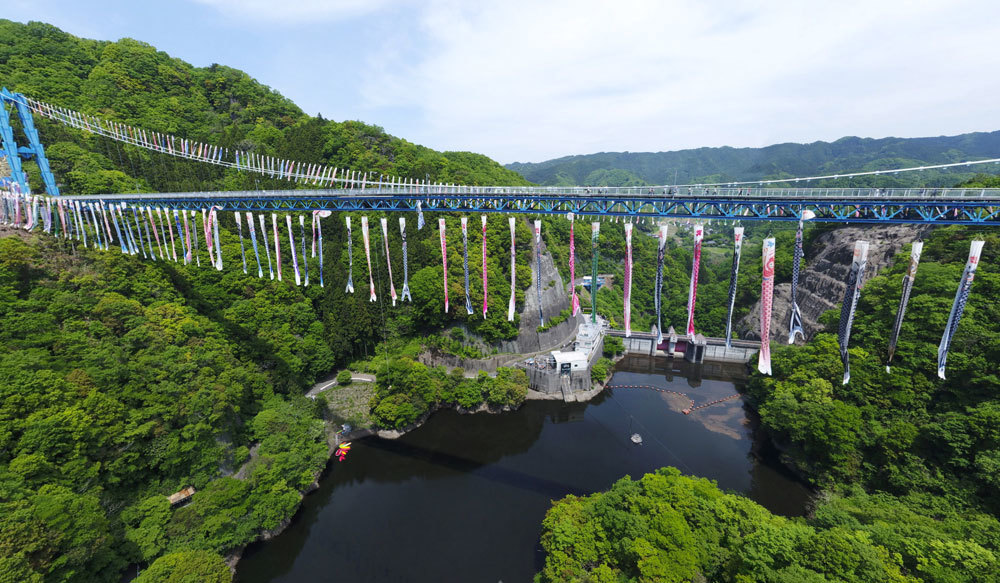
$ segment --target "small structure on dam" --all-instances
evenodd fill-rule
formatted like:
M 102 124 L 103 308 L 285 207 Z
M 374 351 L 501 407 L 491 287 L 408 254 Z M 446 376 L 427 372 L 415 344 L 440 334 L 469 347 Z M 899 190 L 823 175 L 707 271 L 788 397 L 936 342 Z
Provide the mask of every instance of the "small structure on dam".
M 563 399 L 568 401 L 575 400 L 571 394 L 592 391 L 591 368 L 603 353 L 603 341 L 606 322 L 599 320 L 596 324 L 585 319 L 579 326 L 577 337 L 573 344 L 573 350 L 557 350 L 545 355 L 540 355 L 521 363 L 528 376 L 530 389 L 543 393 L 554 395 L 562 394 Z
M 633 332 L 627 338 L 624 332 L 619 330 L 608 330 L 607 334 L 622 337 L 626 354 L 661 355 L 676 358 L 680 358 L 693 363 L 701 363 L 705 361 L 743 363 L 748 362 L 754 354 L 759 351 L 760 341 L 732 339 L 731 346 L 727 346 L 724 338 L 709 338 L 699 334 L 692 336 L 678 335 L 671 326 L 659 345 L 656 335 L 652 333 Z

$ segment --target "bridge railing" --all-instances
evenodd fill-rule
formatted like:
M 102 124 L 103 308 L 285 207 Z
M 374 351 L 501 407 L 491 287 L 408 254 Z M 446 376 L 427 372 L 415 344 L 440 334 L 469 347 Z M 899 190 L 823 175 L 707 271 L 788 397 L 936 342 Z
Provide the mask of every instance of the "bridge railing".
M 271 198 L 321 198 L 325 197 L 350 198 L 402 197 L 407 198 L 473 198 L 477 197 L 527 199 L 620 199 L 657 201 L 672 200 L 705 200 L 816 201 L 963 201 L 1000 201 L 1000 188 L 758 188 L 603 187 L 599 188 L 572 187 L 452 186 L 380 186 L 361 188 L 318 189 L 310 190 L 258 190 L 248 191 L 109 194 L 66 197 L 84 199 L 104 199 L 125 198 L 132 200 L 174 198 L 204 198 L 208 193 L 213 198 L 246 198 L 250 197 Z

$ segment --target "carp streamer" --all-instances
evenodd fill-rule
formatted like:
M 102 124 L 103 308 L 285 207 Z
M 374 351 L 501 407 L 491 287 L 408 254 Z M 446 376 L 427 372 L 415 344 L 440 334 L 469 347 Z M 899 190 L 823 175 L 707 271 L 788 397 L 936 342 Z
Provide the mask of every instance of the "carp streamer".
M 627 221 L 624 226 L 626 245 L 626 253 L 624 271 L 625 271 L 624 292 L 623 296 L 624 300 L 623 313 L 626 337 L 631 337 L 631 293 L 632 271 L 632 236 L 633 224 Z
M 399 217 L 399 227 L 401 236 L 402 244 L 404 275 L 403 287 L 401 293 L 401 301 L 408 301 L 412 302 L 412 299 L 408 285 L 408 260 L 407 243 L 405 225 L 405 218 Z
M 702 242 L 704 232 L 703 225 L 697 224 L 694 227 L 694 247 L 692 267 L 692 274 L 689 288 L 688 311 L 687 334 L 689 337 L 693 337 L 695 333 L 694 322 L 694 313 L 696 300 Z
M 758 363 L 758 371 L 768 375 L 772 374 L 769 342 L 774 282 L 775 238 L 768 238 L 763 241 L 762 252 L 763 269 L 762 276 L 761 309 L 760 322 L 760 349 Z
M 351 216 L 346 217 L 347 238 L 348 248 L 349 270 L 348 278 L 345 293 L 354 293 L 353 276 L 353 257 L 352 246 L 351 223 Z
M 732 331 L 732 320 L 737 290 L 737 285 L 738 275 L 744 231 L 743 227 L 734 227 L 734 250 L 729 289 L 726 332 L 726 344 L 727 348 L 731 347 Z
M 654 284 L 654 305 L 656 313 L 656 328 L 657 344 L 661 344 L 663 340 L 661 314 L 662 302 L 661 297 L 662 293 L 663 275 L 663 266 L 665 254 L 665 247 L 668 229 L 667 225 L 659 225 L 658 235 L 657 269 Z
M 443 274 L 444 304 L 444 310 L 446 314 L 449 310 L 448 286 L 447 279 L 448 274 L 447 265 L 446 236 L 446 224 L 444 218 L 439 218 L 439 232 L 442 256 Z
M 370 244 L 368 222 L 367 216 L 362 216 L 362 232 L 366 258 L 367 262 L 370 284 L 370 302 L 376 302 L 377 300 L 373 277 L 370 255 Z
M 380 221 L 383 235 L 385 252 L 387 261 L 388 275 L 390 286 L 390 294 L 393 306 L 396 306 L 397 296 L 392 277 L 391 262 L 389 252 L 387 218 L 381 218 Z
M 468 242 L 467 217 L 461 217 L 461 226 L 463 245 L 463 262 L 464 278 L 465 300 L 465 304 L 468 316 L 474 313 L 471 305 L 469 280 L 468 261 Z
M 516 270 L 515 235 L 515 231 L 516 227 L 515 218 L 509 216 L 509 226 L 511 238 L 510 251 L 510 255 L 511 267 L 510 265 L 511 276 L 510 299 L 509 298 L 507 321 L 514 321 L 515 305 L 515 288 Z
M 576 292 L 575 275 L 575 252 L 574 217 L 573 213 L 569 213 L 570 227 L 569 252 L 570 288 L 571 286 L 571 316 L 576 317 L 580 310 L 580 305 L 579 298 Z M 484 267 L 485 270 L 485 262 Z
M 922 250 L 923 243 L 918 241 L 912 244 L 910 258 L 908 267 L 902 281 L 902 293 L 888 347 L 888 355 L 886 363 L 886 373 L 890 372 L 891 363 L 893 358 L 908 302 L 917 270 Z
M 945 368 L 949 349 L 964 311 L 985 241 L 972 241 L 967 263 L 963 272 L 945 329 L 938 350 L 938 377 L 945 380 Z
M 844 374 L 842 384 L 846 385 L 850 380 L 849 357 L 848 349 L 851 329 L 860 293 L 867 260 L 869 245 L 866 241 L 857 241 L 854 249 L 851 266 L 848 277 L 838 328 L 838 339 L 844 370 Z
M 801 314 L 797 301 L 797 292 L 800 270 L 800 264 L 803 257 L 803 221 L 800 220 L 797 228 L 793 258 L 793 267 L 791 287 L 791 310 L 789 328 L 788 344 L 793 344 L 797 335 L 805 339 L 803 328 Z
M 592 232 L 591 240 L 592 252 L 592 277 L 590 290 L 592 314 L 591 315 L 591 321 L 596 324 L 597 320 L 596 305 L 596 295 L 598 288 L 598 264 L 599 256 L 598 245 L 600 222 L 591 222 Z
M 540 322 L 540 326 L 544 326 L 544 320 L 542 306 L 541 283 L 541 220 L 535 220 L 534 225 L 536 256 L 536 291 L 539 315 Z

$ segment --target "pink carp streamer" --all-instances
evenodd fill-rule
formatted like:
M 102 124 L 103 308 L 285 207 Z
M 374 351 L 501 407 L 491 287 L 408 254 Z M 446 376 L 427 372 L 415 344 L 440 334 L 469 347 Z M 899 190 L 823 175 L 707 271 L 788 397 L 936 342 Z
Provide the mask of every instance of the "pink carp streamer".
M 624 271 L 625 271 L 624 292 L 624 317 L 625 333 L 626 337 L 631 337 L 631 291 L 632 269 L 632 236 L 633 224 L 627 221 L 624 226 L 625 231 L 626 249 L 626 253 Z
M 574 216 L 572 212 L 569 215 L 570 224 L 569 257 L 570 283 L 571 291 L 571 308 L 572 316 L 577 316 L 580 310 L 580 305 L 579 298 L 576 292 L 575 275 L 575 247 L 574 224 Z
M 488 296 L 487 273 L 487 241 L 486 237 L 487 229 L 487 219 L 486 215 L 481 215 L 482 233 L 482 262 L 483 290 L 484 294 L 482 310 L 483 318 L 486 319 L 488 308 Z
M 543 314 L 542 303 L 541 274 L 541 221 L 536 219 L 534 224 L 536 259 L 535 283 L 540 325 L 544 326 L 545 323 Z
M 362 216 L 362 232 L 366 257 L 370 282 L 370 302 L 374 302 L 377 301 L 375 288 L 373 280 L 373 275 L 370 256 L 370 245 L 368 221 L 367 216 Z
M 763 241 L 762 254 L 763 266 L 762 281 L 760 327 L 760 348 L 758 364 L 758 369 L 762 374 L 772 375 L 769 340 L 773 297 L 774 280 L 775 238 L 768 238 Z
M 389 254 L 388 229 L 387 224 L 387 218 L 380 218 L 383 235 L 384 245 L 387 263 L 390 288 L 390 294 L 393 306 L 396 306 L 397 296 L 392 277 L 391 262 Z
M 446 314 L 449 309 L 448 286 L 447 279 L 448 273 L 447 266 L 446 237 L 445 238 L 446 229 L 445 218 L 439 218 L 439 231 L 442 255 L 443 275 L 444 301 L 444 310 Z
M 694 322 L 694 313 L 696 300 L 702 242 L 704 232 L 703 225 L 697 224 L 694 227 L 694 248 L 692 268 L 692 275 L 689 288 L 688 311 L 687 335 L 693 337 L 695 333 Z
M 515 260 L 516 256 L 515 249 L 515 226 L 516 228 L 515 218 L 509 216 L 509 225 L 511 237 L 510 254 L 511 265 L 510 269 L 511 273 L 511 278 L 510 297 L 507 317 L 508 321 L 514 321 L 515 305 L 515 287 L 516 269 Z

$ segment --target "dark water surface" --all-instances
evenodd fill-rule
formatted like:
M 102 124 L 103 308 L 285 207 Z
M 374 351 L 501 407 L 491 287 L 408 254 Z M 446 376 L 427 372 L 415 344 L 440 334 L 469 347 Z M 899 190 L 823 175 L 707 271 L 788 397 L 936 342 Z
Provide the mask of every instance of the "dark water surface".
M 528 402 L 516 413 L 461 415 L 449 410 L 435 414 L 425 425 L 397 440 L 370 438 L 356 441 L 345 463 L 332 462 L 318 491 L 307 497 L 290 527 L 276 539 L 249 547 L 238 567 L 238 583 L 343 582 L 529 582 L 543 561 L 539 540 L 542 519 L 554 498 L 603 490 L 626 474 L 636 477 L 670 464 L 687 473 L 716 480 L 721 488 L 742 492 L 778 514 L 804 514 L 810 493 L 778 464 L 763 439 L 755 435 L 755 423 L 740 398 L 685 415 L 679 411 L 689 404 L 683 397 L 644 389 L 608 389 L 590 403 Z M 741 367 L 727 370 L 710 364 L 698 367 L 666 359 L 632 357 L 620 363 L 611 385 L 643 384 L 685 393 L 699 405 L 732 394 L 739 388 Z M 635 445 L 628 439 L 633 432 L 643 436 L 643 446 Z

